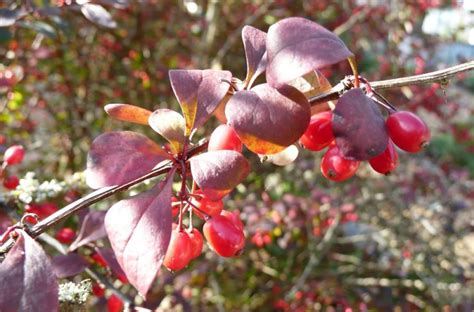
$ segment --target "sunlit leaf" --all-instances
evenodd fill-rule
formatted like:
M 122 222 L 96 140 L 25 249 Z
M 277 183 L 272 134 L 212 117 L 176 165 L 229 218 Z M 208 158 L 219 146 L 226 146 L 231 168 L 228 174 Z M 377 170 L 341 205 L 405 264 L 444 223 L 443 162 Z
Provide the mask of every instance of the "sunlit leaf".
M 102 26 L 108 28 L 113 28 L 117 27 L 117 23 L 113 19 L 111 15 L 103 6 L 95 4 L 89 3 L 85 3 L 81 5 L 81 11 L 86 18 L 97 25 Z
M 290 145 L 289 147 L 278 153 L 271 155 L 261 155 L 260 157 L 262 161 L 266 161 L 278 166 L 285 166 L 290 164 L 294 162 L 298 156 L 299 152 L 298 148 L 294 145 Z
M 325 76 L 320 73 L 320 72 L 316 70 L 308 73 L 287 83 L 296 88 L 304 94 L 308 98 L 316 96 L 328 91 L 331 90 L 332 86 Z M 333 107 L 336 105 L 331 101 L 327 102 L 319 103 L 316 105 L 311 106 L 311 115 L 315 114 L 322 111 L 326 111 L 331 109 L 331 105 Z
M 242 38 L 246 57 L 247 67 L 247 73 L 245 81 L 247 85 L 252 85 L 254 80 L 262 73 L 265 71 L 266 63 L 266 56 L 264 57 L 266 50 L 266 33 L 258 29 L 251 26 L 246 25 L 242 30 Z
M 364 94 L 361 89 L 356 88 L 346 92 L 342 96 L 339 100 L 333 113 L 332 124 L 333 133 L 336 138 L 336 143 L 340 150 L 346 158 L 360 160 L 367 160 L 380 154 L 386 149 L 388 142 L 388 136 L 384 119 L 376 103 Z
M 58 311 L 59 306 L 58 301 L 58 284 L 50 260 L 40 245 L 33 240 L 29 235 L 22 231 L 19 231 L 19 237 L 5 259 L 0 265 L 0 311 L 5 312 L 12 312 L 16 311 L 29 312 L 37 312 L 40 306 L 42 311 Z
M 344 60 L 352 55 L 343 42 L 336 35 L 320 25 L 307 19 L 296 17 L 284 19 L 274 24 L 269 28 L 267 36 L 267 54 L 268 62 L 266 72 L 266 78 L 268 83 L 274 87 L 278 87 L 315 69 L 319 69 Z
M 211 200 L 218 200 L 230 193 L 235 186 L 243 181 L 248 174 L 250 169 L 248 161 L 242 154 L 235 151 L 225 150 L 218 151 L 207 152 L 191 158 L 190 160 L 192 176 L 196 183 Z
M 88 244 L 102 238 L 106 236 L 104 221 L 106 211 L 91 211 L 84 217 L 79 233 L 74 242 L 70 245 L 69 250 L 74 250 L 80 247 Z
M 170 172 L 167 179 L 148 191 L 127 199 L 122 200 L 112 206 L 107 213 L 105 220 L 106 231 L 118 262 L 124 271 L 131 284 L 145 297 L 150 288 L 160 268 L 168 246 L 171 234 L 172 215 L 171 214 L 172 176 L 174 172 Z
M 185 141 L 185 120 L 183 116 L 177 112 L 169 109 L 158 109 L 152 113 L 148 120 L 149 124 L 153 129 L 167 140 L 171 145 L 173 152 L 176 153 L 180 152 Z
M 278 91 L 267 84 L 263 84 L 255 87 L 250 90 L 239 91 L 234 94 L 227 104 L 225 113 L 229 124 L 236 130 L 243 143 L 253 152 L 259 154 L 274 154 L 281 151 L 298 140 L 307 128 L 310 118 L 310 106 L 305 96 L 296 89 L 290 86 L 284 86 Z
M 227 120 L 225 114 L 225 108 L 227 104 L 227 103 L 232 96 L 232 94 L 227 93 L 224 98 L 223 98 L 214 112 L 214 116 L 223 124 L 227 124 Z
M 229 84 L 221 80 L 231 81 L 232 75 L 229 71 L 211 70 L 170 70 L 169 73 L 171 84 L 174 92 L 179 102 L 186 121 L 186 135 L 189 136 L 193 129 L 200 127 L 212 114 L 226 94 L 229 89 Z
M 70 253 L 65 255 L 59 255 L 52 258 L 52 266 L 55 274 L 57 278 L 64 278 L 74 276 L 83 272 L 90 264 L 80 255 L 75 253 Z
M 86 182 L 92 188 L 97 188 L 125 183 L 137 178 L 151 170 L 160 162 L 170 157 L 163 149 L 142 134 L 128 131 L 122 131 L 118 132 L 111 132 L 102 134 L 93 141 L 91 149 L 88 155 L 86 175 Z
M 108 115 L 115 119 L 139 124 L 148 125 L 148 119 L 152 112 L 146 109 L 136 106 L 128 104 L 121 104 L 116 103 L 110 104 L 105 105 L 104 109 Z

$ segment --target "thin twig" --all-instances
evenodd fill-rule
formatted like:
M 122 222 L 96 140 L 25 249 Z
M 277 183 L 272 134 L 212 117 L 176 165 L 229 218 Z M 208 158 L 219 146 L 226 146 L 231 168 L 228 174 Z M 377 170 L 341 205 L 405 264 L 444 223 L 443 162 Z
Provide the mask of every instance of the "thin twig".
M 370 82 L 371 87 L 376 90 L 382 90 L 394 88 L 399 88 L 405 86 L 438 82 L 446 83 L 447 80 L 459 73 L 469 71 L 474 69 L 474 61 L 471 61 L 444 69 L 419 75 L 405 77 L 386 80 Z M 342 82 L 341 82 L 327 92 L 321 94 L 310 98 L 309 101 L 312 106 L 332 100 L 338 99 L 347 88 Z

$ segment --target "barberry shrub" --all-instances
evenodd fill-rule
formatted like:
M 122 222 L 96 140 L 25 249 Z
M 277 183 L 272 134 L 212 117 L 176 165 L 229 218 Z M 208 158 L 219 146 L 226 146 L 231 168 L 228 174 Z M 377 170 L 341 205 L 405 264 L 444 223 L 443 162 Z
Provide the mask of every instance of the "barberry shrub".
M 410 116 L 399 117 L 392 107 L 371 91 L 370 84 L 358 75 L 353 55 L 336 35 L 310 20 L 296 17 L 281 20 L 270 27 L 267 33 L 247 25 L 242 31 L 248 73 L 243 81 L 224 70 L 169 70 L 169 76 L 172 88 L 181 108 L 181 113 L 163 107 L 153 112 L 133 105 L 117 103 L 104 106 L 107 114 L 116 119 L 149 126 L 167 141 L 164 148 L 139 132 L 115 131 L 102 134 L 93 141 L 88 158 L 86 174 L 86 182 L 92 189 L 112 188 L 118 185 L 124 190 L 138 182 L 161 175 L 165 176 L 146 191 L 117 202 L 105 213 L 90 213 L 82 220 L 82 227 L 78 234 L 61 231 L 57 238 L 64 243 L 71 243 L 70 252 L 106 235 L 113 250 L 99 248 L 88 255 L 90 261 L 111 269 L 124 282 L 129 282 L 145 298 L 162 266 L 172 271 L 183 269 L 202 252 L 204 240 L 221 257 L 235 257 L 244 251 L 245 239 L 244 228 L 238 214 L 226 210 L 222 200 L 251 172 L 249 162 L 242 153 L 242 146 L 262 158 L 273 159 L 274 163 L 284 164 L 296 157 L 294 143 L 300 141 L 303 146 L 316 151 L 328 148 L 320 166 L 324 176 L 335 181 L 347 180 L 354 175 L 361 161 L 369 160 L 376 170 L 385 174 L 394 169 L 396 157 L 388 137 L 403 150 L 416 151 L 429 140 L 429 131 L 417 119 Z M 46 311 L 54 311 L 58 308 L 57 284 L 50 261 L 42 249 L 26 232 L 18 230 L 16 243 L 0 267 L 0 311 L 31 311 L 39 305 Z M 346 81 L 347 87 L 332 111 L 312 115 L 308 91 L 299 87 L 302 80 L 316 77 L 312 90 L 327 90 L 327 81 L 318 70 L 347 59 L 355 74 Z M 225 124 L 218 127 L 211 136 L 208 152 L 195 134 L 217 110 L 219 119 Z M 193 215 L 203 220 L 202 232 L 194 226 Z M 81 256 L 70 254 L 68 260 L 77 262 L 77 268 L 81 268 Z M 266 83 L 254 85 L 258 77 L 265 72 Z M 405 144 L 414 131 L 417 136 L 413 144 Z M 93 230 L 103 221 L 105 231 Z M 117 300 L 110 298 L 109 305 L 118 306 Z M 381 106 L 389 115 L 387 124 Z M 405 124 L 423 129 L 403 128 Z M 13 284 L 15 292 L 9 291 Z

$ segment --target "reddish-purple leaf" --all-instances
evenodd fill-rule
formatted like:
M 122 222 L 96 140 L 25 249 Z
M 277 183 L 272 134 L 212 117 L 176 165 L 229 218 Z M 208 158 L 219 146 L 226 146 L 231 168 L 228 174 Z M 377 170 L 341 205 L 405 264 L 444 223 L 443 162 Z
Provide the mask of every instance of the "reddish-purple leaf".
M 236 130 L 243 143 L 253 152 L 259 154 L 274 154 L 281 151 L 298 140 L 307 128 L 310 118 L 310 106 L 305 96 L 295 88 L 288 86 L 284 86 L 278 91 L 267 84 L 261 84 L 249 90 L 238 91 L 227 103 L 225 111 L 228 123 Z
M 217 200 L 230 193 L 234 187 L 245 179 L 249 172 L 250 168 L 248 161 L 242 154 L 235 151 L 225 150 L 221 150 L 219 151 L 213 151 L 201 154 L 190 159 L 191 169 L 193 178 L 197 184 L 208 197 L 212 200 Z
M 333 113 L 332 124 L 333 133 L 336 139 L 336 143 L 340 150 L 346 158 L 360 160 L 368 160 L 380 154 L 386 149 L 388 142 L 388 135 L 383 117 L 375 102 L 365 95 L 359 88 L 346 91 L 339 100 Z
M 111 15 L 103 6 L 95 4 L 89 3 L 85 3 L 81 5 L 81 11 L 86 18 L 90 21 L 100 26 L 108 28 L 117 28 L 117 23 L 113 19 Z
M 294 17 L 284 19 L 274 24 L 269 28 L 267 38 L 267 54 L 268 62 L 266 70 L 266 78 L 268 83 L 274 87 L 278 87 L 315 69 L 319 69 L 328 66 L 346 59 L 352 55 L 343 42 L 336 35 L 320 25 L 316 23 L 306 19 L 298 17 Z
M 258 29 L 251 26 L 246 25 L 242 30 L 242 38 L 246 57 L 247 67 L 247 73 L 245 81 L 247 85 L 251 86 L 253 82 L 259 75 L 265 71 L 266 63 L 266 33 Z
M 123 121 L 131 122 L 139 124 L 148 125 L 148 119 L 152 112 L 146 109 L 136 106 L 128 104 L 120 104 L 109 104 L 105 105 L 104 109 L 108 115 L 115 119 Z
M 184 145 L 185 139 L 185 131 L 186 123 L 184 117 L 176 111 L 164 108 L 156 110 L 149 116 L 148 122 L 152 129 L 154 130 L 166 139 L 170 143 L 172 150 L 175 154 L 179 153 Z
M 52 258 L 52 266 L 55 274 L 57 278 L 64 278 L 74 276 L 83 272 L 90 264 L 80 255 L 75 253 L 70 253 L 65 255 L 59 255 Z
M 179 102 L 186 121 L 186 135 L 189 136 L 192 130 L 201 126 L 212 114 L 226 94 L 229 89 L 229 84 L 221 80 L 231 81 L 232 76 L 231 72 L 227 71 L 213 70 L 170 70 L 169 73 L 171 84 L 174 92 Z
M 87 162 L 86 179 L 87 184 L 92 188 L 97 188 L 125 183 L 141 176 L 149 171 L 160 162 L 170 157 L 162 148 L 142 134 L 128 131 L 121 131 L 119 132 L 111 132 L 102 134 L 93 141 L 91 149 L 89 153 Z
M 91 211 L 84 217 L 79 233 L 74 242 L 70 245 L 69 250 L 72 251 L 80 247 L 95 241 L 102 238 L 106 236 L 104 222 L 106 211 Z
M 171 234 L 171 226 L 172 222 L 171 207 L 172 184 L 174 171 L 171 171 L 167 179 L 150 190 L 133 197 L 123 200 L 113 205 L 106 214 L 105 225 L 107 233 L 118 262 L 124 271 L 131 284 L 138 289 L 141 294 L 145 297 L 152 284 L 165 256 Z
M 107 264 L 107 265 L 111 270 L 117 277 L 125 277 L 126 275 L 122 268 L 118 262 L 114 252 L 112 249 L 108 248 L 97 248 L 96 250 L 100 256 L 104 259 Z
M 39 307 L 44 311 L 57 311 L 59 307 L 58 296 L 58 284 L 50 260 L 40 245 L 24 232 L 19 230 L 19 236 L 15 244 L 8 254 L 5 260 L 0 265 L 0 311 L 5 312 L 12 312 L 16 311 L 29 312 L 34 312 L 38 311 Z

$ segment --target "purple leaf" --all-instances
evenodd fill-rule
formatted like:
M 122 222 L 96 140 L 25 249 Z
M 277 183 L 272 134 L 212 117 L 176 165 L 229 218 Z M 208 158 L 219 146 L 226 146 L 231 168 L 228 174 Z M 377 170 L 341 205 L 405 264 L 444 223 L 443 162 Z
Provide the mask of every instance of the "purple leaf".
M 72 251 L 80 247 L 95 241 L 102 238 L 106 236 L 104 222 L 106 211 L 90 211 L 84 218 L 78 235 L 73 243 L 70 245 L 69 250 Z
M 228 123 L 236 130 L 243 143 L 253 152 L 259 154 L 274 154 L 281 151 L 298 140 L 307 128 L 310 118 L 310 106 L 305 96 L 295 88 L 288 86 L 284 86 L 278 91 L 267 84 L 263 84 L 255 87 L 250 90 L 238 91 L 227 103 L 225 111 Z
M 251 86 L 256 78 L 265 71 L 266 63 L 266 33 L 258 29 L 251 26 L 246 25 L 242 30 L 242 38 L 245 52 L 246 56 L 247 68 L 247 73 L 245 81 L 248 86 Z
M 192 175 L 197 184 L 208 197 L 212 200 L 218 200 L 231 192 L 234 187 L 245 179 L 249 172 L 250 168 L 248 161 L 242 154 L 235 151 L 225 150 L 221 150 L 219 151 L 215 151 L 207 152 L 191 158 L 190 161 Z
M 64 278 L 77 275 L 83 272 L 89 265 L 89 264 L 83 257 L 78 254 L 74 253 L 70 253 L 65 255 L 59 255 L 52 258 L 52 266 L 55 274 L 57 278 Z
M 117 23 L 113 19 L 109 12 L 105 8 L 100 5 L 88 3 L 81 4 L 81 11 L 86 18 L 90 21 L 100 26 L 108 28 L 117 28 Z
M 97 248 L 96 250 L 100 256 L 104 259 L 108 266 L 115 275 L 120 278 L 126 277 L 126 275 L 122 268 L 118 262 L 114 252 L 112 249 L 108 248 Z
M 19 236 L 15 244 L 8 254 L 5 260 L 0 265 L 0 311 L 5 312 L 15 311 L 30 312 L 36 312 L 40 306 L 43 311 L 57 311 L 59 307 L 58 300 L 58 284 L 50 260 L 40 245 L 24 232 L 19 230 Z
M 186 135 L 189 136 L 192 130 L 198 128 L 209 118 L 225 96 L 229 88 L 229 84 L 221 80 L 231 81 L 232 76 L 231 72 L 227 71 L 213 70 L 170 70 L 169 73 L 171 84 L 174 92 L 179 102 L 186 121 Z
M 336 139 L 336 143 L 340 150 L 346 158 L 360 160 L 368 160 L 380 154 L 386 149 L 388 142 L 388 135 L 383 117 L 375 102 L 365 95 L 359 88 L 346 91 L 339 100 L 333 113 L 332 124 L 333 133 Z
M 166 139 L 171 145 L 172 151 L 176 154 L 180 152 L 185 141 L 185 120 L 183 116 L 176 111 L 164 108 L 156 110 L 152 113 L 148 120 L 149 125 L 158 133 Z
M 107 233 L 118 262 L 124 271 L 131 284 L 138 289 L 141 294 L 145 297 L 160 268 L 168 246 L 171 234 L 171 226 L 172 222 L 171 207 L 172 184 L 174 171 L 171 171 L 166 180 L 146 192 L 114 204 L 107 213 L 105 220 L 105 225 Z
M 126 183 L 148 172 L 160 162 L 170 157 L 163 149 L 142 134 L 128 131 L 122 131 L 120 132 L 111 132 L 102 134 L 93 141 L 91 149 L 89 153 L 87 162 L 86 181 L 91 188 L 97 188 Z
M 346 59 L 352 55 L 343 42 L 336 35 L 320 25 L 316 23 L 306 19 L 298 17 L 293 17 L 284 19 L 274 24 L 269 28 L 267 38 L 267 54 L 268 62 L 266 72 L 266 78 L 268 83 L 273 86 L 278 88 L 282 85 L 315 69 L 319 69 L 328 66 Z

